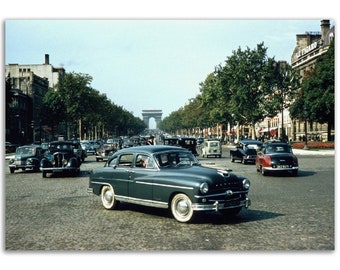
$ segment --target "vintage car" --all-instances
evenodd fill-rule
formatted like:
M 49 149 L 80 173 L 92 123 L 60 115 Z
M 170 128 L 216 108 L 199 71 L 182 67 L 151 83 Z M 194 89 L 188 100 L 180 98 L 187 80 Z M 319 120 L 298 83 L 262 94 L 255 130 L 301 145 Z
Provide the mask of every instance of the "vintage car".
M 264 175 L 268 173 L 283 173 L 281 172 L 289 173 L 294 176 L 297 176 L 299 167 L 297 157 L 293 153 L 291 146 L 289 144 L 281 142 L 273 142 L 264 146 L 261 151 L 258 152 L 256 159 L 256 169 Z
M 9 168 L 11 173 L 12 173 L 16 172 L 14 171 L 20 169 L 24 171 L 27 169 L 31 169 L 35 172 L 39 172 L 40 162 L 43 157 L 44 152 L 42 148 L 42 147 L 35 145 L 24 145 L 26 146 L 21 146 L 16 149 L 15 156 L 9 160 Z
M 251 163 L 255 163 L 257 152 L 262 146 L 262 142 L 260 141 L 248 139 L 246 140 L 242 140 L 238 143 L 234 149 L 230 149 L 230 158 L 231 162 L 236 162 L 234 161 L 239 160 L 244 164 Z
M 198 156 L 197 149 L 196 150 L 197 144 L 196 138 L 186 137 L 167 137 L 169 138 L 164 138 L 163 143 L 164 145 L 168 145 L 181 147 L 187 149 L 192 152 L 195 156 Z
M 193 220 L 195 214 L 200 211 L 219 211 L 227 215 L 237 215 L 242 208 L 250 207 L 250 200 L 248 196 L 250 182 L 247 178 L 222 170 L 204 167 L 199 164 L 195 156 L 188 150 L 173 146 L 155 145 L 157 146 L 141 146 L 119 150 L 110 157 L 104 167 L 94 169 L 90 172 L 88 192 L 100 196 L 103 207 L 107 209 L 116 209 L 120 202 L 124 202 L 154 207 L 169 209 L 175 219 L 180 222 L 189 222 Z
M 79 144 L 71 141 L 53 141 L 55 142 L 50 142 L 48 150 L 45 152 L 44 156 L 41 160 L 40 165 L 40 169 L 42 172 L 43 179 L 47 176 L 47 173 L 59 173 L 76 175 L 80 172 L 81 158 L 78 154 Z
M 107 161 L 109 156 L 110 156 L 115 152 L 118 150 L 111 144 L 103 143 L 98 149 L 97 147 L 96 154 L 96 160 L 97 162 L 102 161 Z
M 219 140 L 211 140 L 207 139 L 209 140 L 204 140 L 204 141 L 199 147 L 201 150 L 202 157 L 207 157 L 212 156 L 221 158 L 222 154 L 222 148 L 221 144 Z

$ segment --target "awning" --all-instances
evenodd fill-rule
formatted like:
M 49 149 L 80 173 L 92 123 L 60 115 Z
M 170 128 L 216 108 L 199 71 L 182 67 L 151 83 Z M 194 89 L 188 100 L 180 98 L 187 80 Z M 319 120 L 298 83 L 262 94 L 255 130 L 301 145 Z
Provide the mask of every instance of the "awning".
M 269 128 L 265 128 L 259 131 L 261 133 L 268 132 L 268 129 Z M 278 127 L 273 127 L 269 129 L 269 131 L 276 130 L 277 128 Z

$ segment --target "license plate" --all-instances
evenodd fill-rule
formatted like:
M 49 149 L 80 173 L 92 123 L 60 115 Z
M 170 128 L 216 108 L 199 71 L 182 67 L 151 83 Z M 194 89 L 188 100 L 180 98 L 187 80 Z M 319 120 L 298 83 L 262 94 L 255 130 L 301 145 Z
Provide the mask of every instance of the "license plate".
M 230 201 L 232 202 L 228 202 L 224 204 L 225 207 L 236 206 L 237 206 L 241 203 L 238 201 Z
M 291 166 L 287 165 L 279 165 L 276 167 L 281 168 L 289 168 Z

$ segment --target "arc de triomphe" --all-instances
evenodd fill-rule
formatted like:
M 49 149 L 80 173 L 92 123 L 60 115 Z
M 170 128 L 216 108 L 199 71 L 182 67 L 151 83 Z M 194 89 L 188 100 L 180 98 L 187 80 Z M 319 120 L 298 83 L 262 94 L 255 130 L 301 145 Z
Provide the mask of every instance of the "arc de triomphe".
M 142 112 L 143 120 L 148 127 L 149 129 L 149 122 L 150 118 L 154 118 L 156 123 L 156 128 L 158 128 L 158 124 L 161 122 L 162 118 L 162 110 L 142 110 Z

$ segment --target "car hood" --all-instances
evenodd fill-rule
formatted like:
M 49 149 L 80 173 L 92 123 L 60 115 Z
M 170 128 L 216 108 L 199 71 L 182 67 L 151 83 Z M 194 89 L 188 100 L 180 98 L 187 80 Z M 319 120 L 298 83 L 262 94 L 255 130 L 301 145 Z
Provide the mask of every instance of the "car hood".
M 236 175 L 225 170 L 203 167 L 205 166 L 185 166 L 187 167 L 176 168 L 176 172 L 178 179 L 184 179 L 184 178 L 199 182 L 200 183 L 207 182 L 211 188 L 216 189 L 231 187 L 241 187 L 243 178 Z M 174 169 L 170 168 L 169 167 L 168 171 L 173 171 L 171 172 L 172 178 L 174 175 Z

